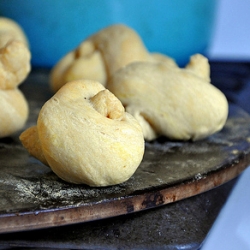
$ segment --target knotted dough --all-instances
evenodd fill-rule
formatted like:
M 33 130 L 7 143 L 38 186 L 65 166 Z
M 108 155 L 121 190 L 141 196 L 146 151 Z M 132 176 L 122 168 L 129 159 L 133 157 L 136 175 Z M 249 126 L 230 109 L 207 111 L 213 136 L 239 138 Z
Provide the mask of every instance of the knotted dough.
M 226 98 L 222 92 L 210 83 L 210 69 L 207 58 L 199 54 L 191 57 L 190 63 L 184 68 L 181 68 L 163 63 L 141 62 L 132 63 L 116 71 L 110 80 L 107 84 L 107 88 L 120 99 L 126 110 L 136 118 L 141 126 L 146 140 L 153 140 L 162 135 L 174 140 L 196 140 L 204 138 L 222 129 L 227 119 L 228 111 L 228 103 Z
M 38 118 L 37 125 L 28 129 L 21 134 L 20 139 L 27 150 L 35 157 L 48 166 L 62 179 L 70 183 L 85 184 L 92 186 L 106 186 L 118 184 L 127 180 L 134 174 L 142 159 L 144 152 L 144 140 L 142 130 L 136 119 L 126 112 L 120 101 L 109 91 L 101 84 L 95 81 L 87 80 L 79 80 L 66 83 L 50 100 L 45 103 L 40 112 Z
M 68 81 L 83 79 L 88 79 L 95 80 L 101 83 L 105 86 L 109 77 L 120 68 L 132 62 L 139 61 L 163 61 L 168 64 L 175 65 L 174 60 L 164 55 L 157 53 L 149 53 L 139 35 L 131 28 L 121 24 L 116 24 L 103 29 L 86 39 L 74 50 L 66 54 L 53 68 L 51 72 L 51 79 L 50 84 L 53 91 L 55 92 Z
M 1 108 L 0 113 L 0 138 L 9 136 L 21 129 L 22 129 L 27 120 L 29 111 L 28 104 L 24 96 L 18 87 L 25 79 L 29 73 L 31 68 L 30 61 L 31 56 L 28 47 L 27 39 L 23 31 L 19 25 L 10 19 L 6 18 L 0 18 L 0 104 Z

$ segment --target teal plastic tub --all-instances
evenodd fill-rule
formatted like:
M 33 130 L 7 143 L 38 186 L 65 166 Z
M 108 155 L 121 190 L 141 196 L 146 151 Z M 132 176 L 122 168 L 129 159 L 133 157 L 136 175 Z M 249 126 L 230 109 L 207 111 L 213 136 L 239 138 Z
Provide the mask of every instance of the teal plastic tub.
M 216 9 L 218 1 L 214 0 L 72 0 L 24 0 L 20 1 L 12 0 L 0 0 L 0 15 L 11 18 L 19 23 L 23 28 L 29 40 L 33 66 L 42 66 L 51 67 L 62 57 L 90 35 L 95 32 L 109 25 L 117 23 L 123 23 L 135 29 L 140 35 L 149 51 L 159 52 L 164 53 L 172 57 L 178 62 L 180 66 L 185 64 L 189 59 L 190 55 L 197 53 L 205 54 L 212 38 Z

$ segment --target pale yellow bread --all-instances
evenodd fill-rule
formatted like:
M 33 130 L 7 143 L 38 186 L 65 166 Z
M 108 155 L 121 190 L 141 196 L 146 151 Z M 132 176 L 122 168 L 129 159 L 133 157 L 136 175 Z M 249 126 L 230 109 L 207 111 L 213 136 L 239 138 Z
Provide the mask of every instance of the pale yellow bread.
M 31 55 L 29 50 L 26 45 L 22 42 L 16 40 L 12 40 L 7 43 L 4 47 L 0 48 L 0 89 L 12 89 L 18 87 L 26 78 L 30 72 L 31 68 L 30 59 L 31 59 Z
M 2 47 L 6 45 L 9 41 L 14 40 L 23 42 L 28 48 L 29 44 L 29 43 L 27 38 L 23 29 L 18 23 L 13 20 L 9 18 L 4 17 L 0 17 L 0 47 Z
M 138 167 L 142 159 L 144 152 L 144 140 L 142 130 L 138 122 L 130 114 L 126 113 L 120 101 L 110 92 L 104 88 L 102 84 L 94 81 L 82 80 L 67 83 L 49 100 L 45 103 L 40 112 L 37 123 L 36 134 L 34 127 L 31 131 L 23 133 L 20 138 L 24 146 L 27 147 L 29 152 L 40 160 L 44 157 L 51 168 L 59 177 L 68 182 L 80 184 L 83 183 L 92 186 L 107 186 L 121 183 L 129 179 L 134 173 Z M 31 134 L 33 142 L 25 143 L 28 137 L 26 133 Z M 43 156 L 39 152 L 38 148 L 41 148 Z M 41 145 L 34 146 L 35 142 Z M 32 135 L 38 135 L 38 139 Z
M 23 145 L 31 155 L 32 155 L 44 164 L 47 165 L 48 165 L 47 161 L 44 156 L 41 146 L 40 141 L 38 136 L 37 127 L 36 125 L 35 125 L 31 127 L 22 132 L 19 137 Z
M 107 84 L 107 88 L 118 97 L 126 108 L 126 111 L 132 114 L 140 123 L 144 132 L 144 136 L 146 140 L 153 140 L 162 135 L 171 139 L 182 140 L 196 140 L 204 138 L 222 129 L 227 119 L 228 111 L 228 103 L 224 94 L 218 89 L 210 83 L 208 59 L 203 56 L 198 54 L 192 57 L 189 65 L 183 69 L 162 63 L 139 62 L 130 64 L 116 72 Z
M 130 27 L 120 24 L 116 24 L 103 29 L 84 40 L 75 50 L 71 51 L 62 58 L 53 68 L 51 72 L 51 79 L 50 84 L 53 91 L 55 92 L 68 81 L 83 79 L 88 79 L 95 80 L 102 83 L 105 87 L 108 78 L 120 68 L 132 62 L 139 61 L 163 61 L 169 64 L 175 65 L 174 60 L 164 55 L 158 54 L 160 53 L 154 54 L 149 53 L 139 35 Z
M 9 136 L 20 130 L 24 126 L 28 116 L 28 104 L 24 96 L 17 88 L 26 78 L 31 69 L 30 61 L 31 55 L 28 46 L 28 41 L 21 27 L 14 21 L 8 18 L 0 17 L 0 104 L 1 108 L 0 113 L 0 138 Z
M 1 113 L 0 111 L 0 138 L 2 138 L 10 135 L 22 129 L 27 120 L 28 116 L 28 104 L 24 96 L 20 90 L 19 89 L 1 90 L 0 88 Z

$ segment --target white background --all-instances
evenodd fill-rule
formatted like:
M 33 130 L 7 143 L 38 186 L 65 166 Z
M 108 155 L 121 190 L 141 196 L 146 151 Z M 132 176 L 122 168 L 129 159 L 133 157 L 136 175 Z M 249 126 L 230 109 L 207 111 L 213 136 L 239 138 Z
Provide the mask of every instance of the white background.
M 213 40 L 209 50 L 209 57 L 213 59 L 240 60 L 246 60 L 250 61 L 250 0 L 218 0 L 218 8 L 215 28 Z

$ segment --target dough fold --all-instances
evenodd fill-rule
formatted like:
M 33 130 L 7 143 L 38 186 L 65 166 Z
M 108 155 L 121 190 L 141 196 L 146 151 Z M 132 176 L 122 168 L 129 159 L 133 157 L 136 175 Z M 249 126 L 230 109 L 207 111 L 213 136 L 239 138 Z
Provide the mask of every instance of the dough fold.
M 226 98 L 222 92 L 210 83 L 210 73 L 208 61 L 204 56 L 198 54 L 191 57 L 190 63 L 184 68 L 170 66 L 164 63 L 140 62 L 132 63 L 122 68 L 116 72 L 107 84 L 107 88 L 119 98 L 125 107 L 127 111 L 135 117 L 141 125 L 143 130 L 145 139 L 150 141 L 160 136 L 165 136 L 171 139 L 180 140 L 196 140 L 204 138 L 222 129 L 227 119 L 228 111 L 228 103 Z
M 30 61 L 31 55 L 28 46 L 28 41 L 23 31 L 19 25 L 10 19 L 1 17 L 0 20 L 0 104 L 1 108 L 0 117 L 0 138 L 12 135 L 13 134 L 23 128 L 27 120 L 29 112 L 28 104 L 24 95 L 20 91 L 18 87 L 27 77 L 31 69 Z
M 176 65 L 173 59 L 158 53 L 149 53 L 139 35 L 133 29 L 121 24 L 116 24 L 103 29 L 84 40 L 75 50 L 71 51 L 62 58 L 53 68 L 51 72 L 50 81 L 51 89 L 55 92 L 67 82 L 72 80 L 85 79 L 95 80 L 101 83 L 105 86 L 107 81 L 114 72 L 132 62 L 139 61 L 161 61 L 171 65 Z
M 86 184 L 90 186 L 106 186 L 118 184 L 127 180 L 134 174 L 142 159 L 144 152 L 144 139 L 141 127 L 134 117 L 127 113 L 119 100 L 101 84 L 95 81 L 85 80 L 80 80 L 67 83 L 49 100 L 45 103 L 40 112 L 38 117 L 37 126 L 31 128 L 25 131 L 21 134 L 20 139 L 29 153 L 51 167 L 54 173 L 67 182 L 79 184 Z

